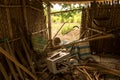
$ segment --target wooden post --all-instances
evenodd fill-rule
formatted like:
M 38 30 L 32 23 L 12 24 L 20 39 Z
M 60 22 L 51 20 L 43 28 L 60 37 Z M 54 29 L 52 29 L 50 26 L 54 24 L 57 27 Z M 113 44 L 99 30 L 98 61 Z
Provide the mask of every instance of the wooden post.
M 49 31 L 48 29 L 49 33 L 49 37 L 50 43 L 50 48 L 52 45 L 52 39 L 51 28 L 52 30 L 51 25 L 51 14 L 50 16 L 51 10 L 50 5 L 49 3 L 47 8 L 48 20 L 48 27 Z
M 27 13 L 26 8 L 26 4 L 25 0 L 22 0 L 23 12 L 25 24 L 25 25 L 28 32 L 28 26 Z

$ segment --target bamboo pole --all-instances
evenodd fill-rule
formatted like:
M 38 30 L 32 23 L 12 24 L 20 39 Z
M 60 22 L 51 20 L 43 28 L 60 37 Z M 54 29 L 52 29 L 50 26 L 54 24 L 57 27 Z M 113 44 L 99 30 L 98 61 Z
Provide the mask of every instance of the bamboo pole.
M 8 27 L 10 38 L 13 38 L 12 26 L 11 21 L 10 13 L 9 8 L 6 7 L 6 14 L 8 23 Z M 7 4 L 7 0 L 4 0 L 4 3 Z
M 99 71 L 95 71 L 94 74 L 96 80 L 99 80 L 100 73 L 97 72 Z
M 20 8 L 24 6 L 18 5 L 4 5 L 0 4 L 0 7 L 5 8 Z M 23 7 L 28 7 L 39 12 L 41 12 L 43 11 L 39 9 L 32 6 L 26 5 Z
M 54 36 L 53 39 L 54 39 L 62 28 L 65 24 L 66 23 L 68 22 L 64 22 L 63 24 Z
M 86 29 L 90 30 L 100 33 L 105 34 L 105 32 L 103 31 L 92 28 L 88 28 Z
M 81 40 L 82 39 L 74 41 L 73 42 L 62 45 L 58 46 L 55 46 L 54 49 L 58 49 L 59 48 L 64 47 L 75 44 L 79 43 L 92 41 L 101 39 L 108 38 L 114 38 L 114 35 L 112 34 L 108 34 L 106 35 L 100 36 L 88 39 L 84 38 Z
M 6 58 L 6 60 L 10 69 L 11 72 L 15 80 L 19 80 L 16 73 L 13 65 L 12 62 L 9 62 L 11 61 Z
M 77 11 L 81 10 L 82 12 L 82 9 L 72 9 L 74 10 L 69 10 L 63 11 L 53 12 L 49 14 L 55 14 L 68 12 Z
M 90 80 L 93 80 L 89 74 L 84 67 L 83 70 Z
M 34 68 L 32 64 L 32 61 L 29 54 L 28 49 L 26 46 L 29 46 L 25 44 L 27 44 L 22 38 L 21 40 L 22 44 L 26 54 L 27 59 L 30 65 L 30 69 L 31 68 L 33 73 L 35 74 L 35 72 Z
M 10 54 L 16 59 L 16 62 L 17 60 L 12 50 L 9 42 L 8 43 L 8 39 L 7 42 Z M 22 80 L 23 79 L 24 79 L 23 75 L 20 69 L 18 69 L 20 68 L 15 65 L 16 68 Z
M 77 67 L 77 70 L 85 74 L 86 75 L 86 79 L 88 80 L 92 80 L 93 79 L 89 78 L 88 74 L 83 70 Z
M 23 45 L 24 49 L 26 53 L 27 58 L 33 73 L 35 74 L 35 71 L 33 66 L 32 65 L 32 61 L 31 61 L 29 53 L 27 49 L 29 48 L 26 41 L 23 36 L 22 32 L 23 33 L 21 29 L 20 31 L 21 35 L 22 34 L 22 38 L 21 41 Z M 27 28 L 29 27 L 28 24 L 27 15 L 26 4 L 25 0 L 22 0 L 22 5 L 23 3 L 22 7 L 23 5 L 23 12 L 24 16 L 25 24 L 27 31 L 27 33 L 29 29 Z M 18 28 L 20 29 L 22 28 Z M 26 49 L 26 47 L 27 47 L 27 48 Z M 30 51 L 30 50 L 29 49 L 29 51 Z
M 0 7 L 7 8 L 17 8 L 15 7 L 19 8 L 20 7 L 21 8 L 23 6 L 19 5 L 4 5 L 0 4 Z
M 45 29 L 35 32 L 33 32 L 32 35 L 36 34 L 47 31 L 47 29 Z
M 51 29 L 52 31 L 51 24 L 51 17 L 50 12 L 51 14 L 51 8 L 49 4 L 48 5 L 47 9 L 48 21 L 48 27 L 49 35 L 50 45 L 51 48 L 52 44 L 52 35 L 51 32 L 52 34 Z
M 23 10 L 24 20 L 27 31 L 28 33 L 28 24 L 27 15 L 26 4 L 25 0 L 22 0 L 22 4 Z
M 86 65 L 94 68 L 94 69 L 100 72 L 101 72 L 114 75 L 120 77 L 120 71 L 114 69 L 108 68 L 104 65 L 97 63 L 89 63 Z
M 29 75 L 35 80 L 37 80 L 37 77 L 32 74 L 29 70 L 17 61 L 15 61 L 17 60 L 13 57 L 7 52 L 2 48 L 0 46 L 0 53 L 2 54 L 11 61 L 17 66 L 27 73 Z M 17 79 L 16 78 L 16 80 L 17 80 Z
M 4 67 L 1 63 L 0 61 L 0 71 L 1 71 L 3 75 L 5 80 L 9 80 L 9 78 L 7 72 Z
M 24 35 L 22 30 L 19 26 L 18 29 L 19 29 L 21 36 L 21 41 L 26 54 L 28 62 L 31 68 L 33 73 L 35 74 L 35 72 L 34 67 L 33 67 L 31 58 L 29 54 L 32 52 L 29 47 L 29 45 L 28 45 Z
M 26 60 L 22 54 L 19 48 L 16 48 L 16 50 L 17 54 L 21 61 L 24 66 L 28 67 L 28 64 Z
M 27 6 L 30 8 L 39 12 L 41 12 L 43 11 L 39 9 L 32 6 Z
M 14 79 L 17 80 L 19 80 L 17 74 L 16 75 L 16 70 L 14 69 L 14 65 L 13 64 L 9 59 L 5 57 L 6 60 L 8 64 L 10 70 L 12 74 Z M 7 44 L 6 43 L 4 44 L 6 51 L 10 52 L 9 51 Z M 9 53 L 9 55 L 10 55 L 10 54 Z

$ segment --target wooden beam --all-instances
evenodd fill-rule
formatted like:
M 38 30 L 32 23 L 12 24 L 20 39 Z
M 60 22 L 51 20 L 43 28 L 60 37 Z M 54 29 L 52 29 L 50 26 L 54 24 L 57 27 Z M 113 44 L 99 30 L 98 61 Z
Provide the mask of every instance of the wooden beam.
M 38 8 L 36 8 L 32 6 L 27 6 L 30 8 L 39 12 L 41 12 L 43 11 Z
M 105 32 L 103 31 L 92 28 L 86 28 L 89 30 L 100 33 L 105 34 Z
M 96 1 L 94 0 L 49 0 L 49 2 L 54 3 L 76 3 L 87 2 Z M 95 0 L 98 1 L 106 1 L 104 0 Z M 111 0 L 106 0 L 109 1 L 113 1 Z
M 45 29 L 35 32 L 33 32 L 32 35 L 36 34 L 47 31 L 47 29 Z
M 52 46 L 52 35 L 51 32 L 52 34 L 51 29 L 52 31 L 51 24 L 51 13 L 50 15 L 51 11 L 51 8 L 49 4 L 47 8 L 48 21 L 48 28 L 49 34 L 50 46 Z
M 0 7 L 11 8 L 18 8 L 23 6 L 20 5 L 4 5 L 0 4 Z
M 0 48 L 0 53 L 2 54 L 11 61 L 17 66 L 27 73 L 29 75 L 35 80 L 37 80 L 37 77 L 32 74 L 29 70 L 17 61 L 15 61 L 17 60 L 13 57 L 6 51 L 1 47 Z
M 0 4 L 0 7 L 5 8 L 21 8 L 24 7 L 21 5 L 4 5 Z M 26 5 L 23 6 L 25 7 L 27 8 L 28 7 L 32 9 L 37 11 L 41 12 L 43 11 L 38 8 L 33 7 L 33 6 Z
M 108 38 L 112 38 L 116 37 L 112 34 L 107 34 L 105 35 L 99 36 L 91 38 L 86 39 L 88 38 L 84 38 L 81 40 L 82 39 L 74 41 L 73 42 L 62 45 L 58 46 L 55 46 L 54 49 L 57 49 L 68 46 L 79 43 L 91 41 L 102 39 Z
M 53 12 L 49 14 L 52 14 L 62 13 L 69 12 L 77 11 L 81 10 L 82 12 L 82 9 L 72 9 L 74 10 L 69 10 L 63 11 Z

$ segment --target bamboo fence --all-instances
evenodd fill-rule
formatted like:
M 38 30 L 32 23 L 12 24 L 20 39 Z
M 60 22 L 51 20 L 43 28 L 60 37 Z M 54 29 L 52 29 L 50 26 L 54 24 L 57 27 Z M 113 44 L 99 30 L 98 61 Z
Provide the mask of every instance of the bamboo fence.
M 111 33 L 112 34 L 116 37 L 113 38 L 100 39 L 98 40 L 90 41 L 91 49 L 93 52 L 100 53 L 110 53 L 119 54 L 120 52 L 119 46 L 120 44 L 119 34 L 120 22 L 120 16 L 119 11 L 120 13 L 120 7 L 119 0 L 114 0 L 111 2 L 107 1 L 103 2 L 91 2 L 90 6 L 86 8 L 83 8 L 82 15 L 81 31 L 82 37 L 81 35 L 80 39 L 96 35 L 102 36 L 102 35 Z M 84 36 L 83 34 L 84 32 Z
M 35 54 L 36 54 L 34 50 L 34 44 L 31 42 L 36 40 L 30 38 L 33 37 L 31 36 L 37 35 L 41 38 L 47 39 L 47 35 L 46 18 L 44 15 L 44 11 L 43 7 L 42 2 L 41 0 L 0 0 L 0 54 L 0 79 L 3 80 L 24 80 L 28 79 L 37 80 L 36 73 L 36 68 L 33 64 L 35 59 L 33 59 Z

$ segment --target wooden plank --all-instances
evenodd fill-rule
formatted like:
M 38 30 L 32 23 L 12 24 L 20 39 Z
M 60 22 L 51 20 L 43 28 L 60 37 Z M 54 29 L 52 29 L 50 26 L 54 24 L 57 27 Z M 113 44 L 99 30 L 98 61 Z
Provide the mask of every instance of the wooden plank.
M 32 74 L 29 70 L 17 61 L 15 61 L 17 60 L 13 57 L 7 52 L 2 48 L 0 46 L 0 50 L 1 54 L 2 54 L 11 61 L 17 66 L 27 73 L 29 75 L 35 80 L 37 80 L 37 77 Z

